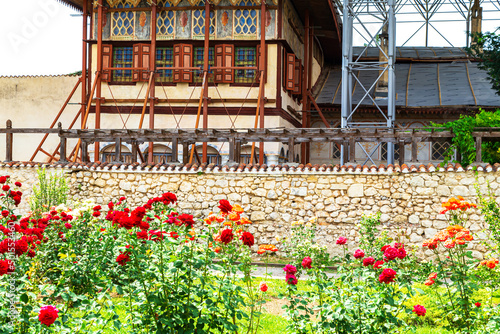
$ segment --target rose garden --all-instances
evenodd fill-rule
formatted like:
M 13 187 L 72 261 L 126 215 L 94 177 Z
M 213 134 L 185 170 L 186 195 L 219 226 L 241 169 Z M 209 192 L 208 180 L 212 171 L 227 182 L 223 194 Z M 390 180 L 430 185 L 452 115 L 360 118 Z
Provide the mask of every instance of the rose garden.
M 26 200 L 26 187 L 13 176 L 3 175 L 0 179 L 0 231 L 0 333 L 353 333 L 500 333 L 500 306 L 498 248 L 500 240 L 500 208 L 491 192 L 468 197 L 448 196 L 436 213 L 446 225 L 416 244 L 411 242 L 406 229 L 386 229 L 379 213 L 368 212 L 356 222 L 356 232 L 338 236 L 327 247 L 319 243 L 319 223 L 316 217 L 288 222 L 285 233 L 277 233 L 273 239 L 257 238 L 250 205 L 219 198 L 211 213 L 202 216 L 184 212 L 179 193 L 160 192 L 137 205 L 137 197 L 115 195 L 108 203 L 95 203 L 91 196 L 81 201 L 68 200 L 65 187 L 53 188 L 61 197 L 60 203 L 47 203 L 42 191 L 52 185 L 40 183 L 30 197 L 31 211 L 19 215 L 18 207 Z M 471 227 L 471 215 L 480 215 L 488 227 L 480 230 Z M 283 279 L 266 273 L 277 264 L 282 268 Z M 481 258 L 474 256 L 470 246 L 481 243 Z M 258 265 L 265 273 L 256 275 L 254 271 Z

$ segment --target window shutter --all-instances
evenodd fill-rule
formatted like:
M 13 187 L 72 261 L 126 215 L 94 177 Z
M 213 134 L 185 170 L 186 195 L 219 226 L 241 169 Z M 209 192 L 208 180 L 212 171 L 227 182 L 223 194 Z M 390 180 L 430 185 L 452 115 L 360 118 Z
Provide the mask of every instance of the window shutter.
M 173 50 L 173 60 L 174 64 L 172 65 L 175 67 L 182 67 L 182 59 L 181 52 L 182 44 L 175 44 Z M 174 70 L 173 73 L 173 82 L 181 82 L 181 71 L 179 70 Z
M 295 76 L 296 58 L 294 54 L 292 53 L 287 53 L 286 64 L 286 89 L 293 92 L 295 87 Z
M 148 44 L 142 44 L 141 43 L 142 47 L 141 53 L 142 59 L 141 67 L 144 67 L 149 69 L 150 65 L 150 45 Z M 146 70 L 142 70 L 141 73 L 142 74 L 140 80 L 143 81 L 149 81 L 149 79 L 150 71 Z
M 216 67 L 234 67 L 234 45 L 230 44 L 215 45 L 215 63 L 214 61 Z M 215 76 L 214 81 L 220 83 L 234 83 L 234 70 L 230 69 L 225 70 L 214 70 Z
M 108 68 L 112 67 L 113 59 L 112 45 L 105 44 L 103 45 L 102 46 L 102 52 L 103 58 L 102 68 L 103 68 L 101 76 L 101 81 L 106 82 L 110 82 L 112 77 L 111 72 Z
M 133 47 L 133 67 L 140 67 L 149 68 L 150 50 L 150 44 L 135 44 Z M 133 73 L 133 78 L 132 78 L 134 82 L 141 81 L 149 81 L 149 70 L 134 70 Z
M 175 44 L 174 47 L 173 58 L 174 56 L 174 67 L 193 67 L 193 49 L 192 45 L 188 44 Z M 190 70 L 173 70 L 173 82 L 184 82 L 191 83 L 193 78 L 193 72 Z
M 142 45 L 140 44 L 135 44 L 133 47 L 133 67 L 142 67 L 142 55 L 141 57 Z M 139 70 L 134 70 L 132 76 L 132 80 L 135 82 L 140 81 L 141 74 Z
M 215 54 L 215 62 L 214 60 L 215 67 L 224 67 L 224 45 L 222 44 L 220 45 L 216 45 L 214 50 Z M 214 82 L 219 83 L 223 82 L 223 70 L 215 70 L 214 73 Z
M 302 74 L 302 69 L 301 60 L 297 58 L 295 62 L 295 66 L 294 71 L 295 72 L 294 77 L 294 87 L 292 93 L 295 94 L 301 94 Z
M 223 50 L 224 66 L 227 67 L 233 67 L 234 65 L 234 45 L 226 44 L 224 45 L 223 46 Z M 224 70 L 223 77 L 223 82 L 226 83 L 234 83 L 234 70 L 230 69 L 226 70 Z

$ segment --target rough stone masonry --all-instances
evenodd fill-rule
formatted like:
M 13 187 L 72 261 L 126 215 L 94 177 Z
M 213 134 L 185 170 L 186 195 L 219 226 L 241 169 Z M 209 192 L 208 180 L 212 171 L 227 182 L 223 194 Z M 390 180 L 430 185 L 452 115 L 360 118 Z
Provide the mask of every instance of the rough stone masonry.
M 65 171 L 70 182 L 70 195 L 75 201 L 93 198 L 96 203 L 103 205 L 124 195 L 132 206 L 143 204 L 150 198 L 169 191 L 177 194 L 180 211 L 202 218 L 212 211 L 216 212 L 219 199 L 227 199 L 232 203 L 239 203 L 252 222 L 250 230 L 256 236 L 256 244 L 269 243 L 276 244 L 275 236 L 283 237 L 289 234 L 291 222 L 317 217 L 317 242 L 327 247 L 332 254 L 341 251 L 334 241 L 340 236 L 348 237 L 351 248 L 357 247 L 358 228 L 357 224 L 363 215 L 380 211 L 383 227 L 392 235 L 405 234 L 407 243 L 416 246 L 422 256 L 421 242 L 449 224 L 445 215 L 440 215 L 441 203 L 454 196 L 463 196 L 466 200 L 477 203 L 476 186 L 484 194 L 491 188 L 497 198 L 500 194 L 500 171 L 478 172 L 461 170 L 425 172 L 400 172 L 389 169 L 385 170 L 316 171 L 312 170 L 292 171 L 241 171 L 216 169 L 199 172 L 180 168 L 160 171 L 148 170 L 128 170 L 124 168 L 104 170 L 48 167 L 54 171 Z M 482 258 L 486 249 L 481 242 L 487 238 L 487 228 L 478 210 L 472 211 L 467 226 L 477 239 L 470 244 L 475 257 Z M 0 175 L 10 174 L 14 179 L 22 181 L 25 195 L 30 195 L 32 185 L 36 182 L 36 168 L 8 168 L 0 166 Z M 19 209 L 25 213 L 30 209 L 25 200 Z

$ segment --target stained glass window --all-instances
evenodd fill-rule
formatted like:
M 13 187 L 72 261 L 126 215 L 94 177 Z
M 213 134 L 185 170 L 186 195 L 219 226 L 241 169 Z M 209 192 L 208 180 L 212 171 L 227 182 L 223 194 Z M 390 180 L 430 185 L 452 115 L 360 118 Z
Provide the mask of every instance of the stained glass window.
M 234 12 L 234 35 L 256 35 L 257 31 L 257 9 L 236 9 Z M 239 6 L 251 6 L 255 4 L 251 1 L 242 1 L 237 4 Z
M 236 47 L 235 60 L 235 67 L 241 67 L 243 66 L 248 67 L 256 67 L 256 47 Z M 236 70 L 235 77 L 235 83 L 252 83 L 254 80 L 256 74 L 256 70 Z
M 204 36 L 205 34 L 205 10 L 201 10 L 197 9 L 193 11 L 193 35 L 196 36 Z M 211 11 L 210 14 L 210 33 L 212 36 L 215 32 L 215 12 Z
M 135 17 L 135 11 L 124 11 L 122 12 L 112 12 L 111 32 L 111 36 L 115 38 L 121 38 L 126 39 L 134 37 Z M 132 8 L 132 5 L 127 1 L 122 0 L 116 4 L 115 8 Z
M 162 11 L 157 14 L 157 27 L 156 31 L 158 37 L 165 37 L 174 35 L 175 27 L 175 11 Z M 168 2 L 164 2 L 164 7 L 169 7 L 172 5 Z
M 156 67 L 173 67 L 173 47 L 164 47 L 162 48 L 157 48 L 156 53 Z M 173 82 L 172 70 L 159 70 L 155 80 L 158 82 Z
M 204 65 L 204 48 L 202 47 L 195 47 L 194 50 L 194 67 L 203 67 Z M 202 71 L 196 70 L 198 71 L 195 71 L 194 81 L 198 83 L 202 83 L 203 79 L 203 71 Z M 209 65 L 210 67 L 214 66 L 214 48 L 209 48 Z
M 133 47 L 115 47 L 113 50 L 113 67 L 133 67 Z M 112 77 L 114 82 L 132 82 L 132 70 L 115 70 Z

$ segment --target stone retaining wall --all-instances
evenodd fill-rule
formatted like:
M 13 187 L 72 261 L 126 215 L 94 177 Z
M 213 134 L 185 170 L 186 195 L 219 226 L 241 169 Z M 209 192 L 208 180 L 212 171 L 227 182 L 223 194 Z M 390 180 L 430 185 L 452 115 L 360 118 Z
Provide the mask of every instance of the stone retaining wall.
M 475 184 L 479 186 L 482 192 L 486 192 L 488 182 L 496 195 L 500 195 L 500 172 L 479 172 L 467 171 L 411 173 L 316 172 L 295 173 L 277 172 L 165 172 L 129 171 L 124 170 L 106 171 L 78 170 L 51 168 L 55 170 L 64 170 L 70 178 L 71 197 L 76 201 L 93 197 L 98 204 L 105 204 L 122 196 L 126 196 L 132 205 L 141 205 L 150 198 L 169 191 L 177 195 L 182 212 L 191 213 L 196 217 L 202 217 L 215 210 L 220 199 L 227 199 L 232 203 L 240 203 L 253 223 L 251 230 L 255 235 L 257 244 L 276 243 L 274 237 L 288 235 L 291 221 L 306 220 L 312 217 L 318 217 L 318 243 L 327 245 L 331 251 L 335 253 L 335 240 L 340 236 L 347 236 L 351 241 L 351 247 L 355 247 L 354 241 L 357 237 L 357 223 L 363 214 L 381 212 L 383 225 L 392 233 L 404 232 L 408 236 L 410 244 L 420 245 L 423 240 L 431 237 L 440 229 L 446 227 L 448 223 L 445 216 L 439 214 L 441 203 L 450 197 L 460 195 L 473 202 L 477 202 Z M 30 189 L 36 178 L 36 168 L 0 168 L 0 175 L 10 174 L 13 178 L 24 183 L 25 195 L 30 195 Z M 481 257 L 485 249 L 478 241 L 485 238 L 485 225 L 478 212 L 474 210 L 470 217 L 469 228 L 479 238 L 472 245 L 475 257 Z M 19 209 L 25 212 L 28 208 L 26 201 Z

